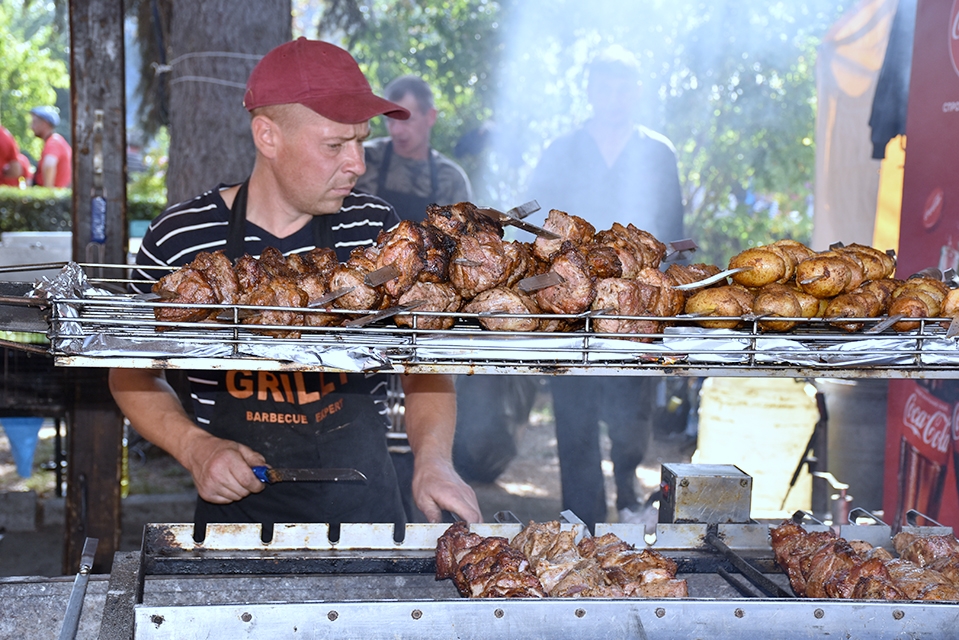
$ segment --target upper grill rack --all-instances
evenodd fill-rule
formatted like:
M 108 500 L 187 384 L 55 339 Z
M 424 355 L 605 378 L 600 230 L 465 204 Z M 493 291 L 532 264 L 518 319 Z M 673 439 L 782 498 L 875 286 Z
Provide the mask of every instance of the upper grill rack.
M 601 334 L 594 329 L 595 312 L 564 316 L 544 314 L 528 317 L 573 319 L 580 329 L 565 333 L 485 331 L 480 325 L 481 314 L 405 311 L 402 315 L 412 319 L 413 328 L 397 327 L 391 317 L 360 327 L 313 327 L 243 324 L 241 319 L 252 311 L 274 310 L 345 315 L 350 318 L 376 313 L 328 309 L 297 309 L 235 305 L 179 305 L 121 293 L 105 294 L 37 300 L 0 298 L 0 305 L 13 302 L 48 306 L 46 333 L 56 362 L 59 366 L 118 366 L 144 368 L 236 369 L 332 369 L 446 373 L 580 374 L 675 375 L 882 377 L 954 377 L 959 360 L 956 338 L 947 337 L 948 318 L 917 319 L 921 327 L 912 333 L 868 332 L 885 318 L 845 319 L 864 323 L 864 331 L 849 333 L 822 319 L 795 319 L 798 327 L 786 333 L 763 332 L 760 317 L 742 318 L 743 327 L 734 331 L 700 329 L 694 316 L 671 317 L 665 334 Z M 218 310 L 216 322 L 158 322 L 153 314 L 156 307 L 206 307 Z M 449 330 L 419 329 L 423 317 L 453 316 L 456 324 Z M 90 279 L 91 284 L 119 289 L 134 281 L 127 278 Z M 121 273 L 129 268 L 117 265 L 80 265 L 102 273 L 104 268 Z M 298 338 L 276 338 L 265 332 L 300 332 Z M 663 320 L 655 317 L 609 316 L 603 318 Z

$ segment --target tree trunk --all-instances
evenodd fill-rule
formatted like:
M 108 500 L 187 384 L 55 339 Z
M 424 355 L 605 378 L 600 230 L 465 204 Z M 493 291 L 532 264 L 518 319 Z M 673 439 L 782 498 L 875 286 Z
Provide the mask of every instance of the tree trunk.
M 169 203 L 175 203 L 199 194 L 223 182 L 239 182 L 248 176 L 253 166 L 254 150 L 249 127 L 249 117 L 242 104 L 244 89 L 249 74 L 260 57 L 276 46 L 292 39 L 292 0 L 174 0 L 172 15 L 169 59 L 173 67 L 170 80 L 170 144 L 167 182 Z

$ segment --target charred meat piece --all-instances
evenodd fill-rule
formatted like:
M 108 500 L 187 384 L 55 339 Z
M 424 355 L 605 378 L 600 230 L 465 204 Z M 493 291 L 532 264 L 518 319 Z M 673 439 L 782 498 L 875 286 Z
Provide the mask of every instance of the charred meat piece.
M 505 286 L 512 287 L 518 283 L 522 279 L 534 274 L 530 273 L 536 269 L 536 261 L 532 253 L 532 249 L 530 243 L 516 242 L 510 242 L 504 243 L 504 250 L 512 265 L 512 270 L 505 282 Z
M 425 301 L 413 311 L 420 312 L 434 311 L 447 312 L 455 312 L 459 310 L 462 303 L 462 298 L 453 286 L 447 283 L 423 282 L 417 282 L 396 301 L 400 305 L 405 305 L 417 300 Z M 428 330 L 445 330 L 451 328 L 455 323 L 455 316 L 445 316 L 417 315 L 416 320 L 416 328 Z M 399 314 L 393 317 L 396 326 L 412 328 L 414 316 L 407 314 Z
M 252 291 L 244 293 L 240 303 L 249 305 L 292 308 L 305 307 L 308 301 L 308 295 L 297 286 L 295 280 L 279 277 L 274 277 L 263 281 Z M 243 324 L 256 325 L 276 325 L 294 327 L 304 325 L 304 314 L 285 309 L 283 310 L 263 310 L 248 318 L 242 320 Z M 301 335 L 299 331 L 291 329 L 264 329 L 256 332 L 280 338 L 297 338 Z
M 607 278 L 599 281 L 596 286 L 596 297 L 591 306 L 593 310 L 606 310 L 606 315 L 627 316 L 651 316 L 658 303 L 659 288 L 632 279 L 618 278 Z M 597 333 L 636 333 L 645 334 L 661 332 L 661 322 L 634 318 L 607 318 L 598 316 L 593 319 L 593 327 Z M 643 341 L 649 342 L 653 338 L 642 338 Z
M 952 555 L 959 554 L 959 541 L 953 535 L 941 535 L 919 536 L 906 532 L 901 532 L 893 538 L 894 547 L 902 559 L 910 561 L 921 566 L 926 566 L 938 558 Z
M 648 267 L 657 269 L 665 256 L 666 250 L 665 245 L 657 240 L 649 233 L 641 230 L 631 224 L 624 226 L 615 222 L 610 229 L 599 232 L 595 235 L 594 242 L 611 247 L 615 250 L 622 264 L 623 277 L 634 277 L 644 268 Z
M 671 277 L 677 284 L 682 285 L 699 282 L 720 272 L 719 266 L 701 263 L 689 265 L 685 265 L 674 263 L 667 268 L 665 273 Z
M 450 270 L 450 281 L 457 288 L 464 299 L 471 299 L 481 292 L 504 284 L 515 270 L 514 259 L 506 250 L 505 244 L 497 234 L 487 231 L 478 230 L 473 233 L 457 237 L 457 246 L 451 257 Z
M 198 254 L 190 266 L 201 272 L 206 280 L 214 290 L 217 301 L 222 304 L 235 304 L 239 297 L 240 286 L 232 263 L 221 250 L 212 253 L 202 252 Z
M 590 275 L 594 278 L 598 279 L 607 278 L 617 278 L 621 277 L 623 272 L 622 263 L 616 251 L 610 246 L 590 242 L 582 246 L 582 251 L 586 257 L 589 268 Z
M 376 269 L 392 266 L 398 271 L 399 276 L 382 284 L 383 289 L 391 299 L 397 299 L 405 293 L 417 280 L 420 273 L 426 266 L 426 252 L 423 228 L 415 222 L 408 220 L 403 220 L 400 224 L 386 235 L 381 244 L 375 265 Z
M 659 293 L 656 300 L 656 305 L 651 310 L 653 315 L 661 317 L 672 317 L 682 312 L 685 306 L 685 296 L 683 292 L 675 289 L 675 282 L 671 277 L 654 267 L 648 267 L 641 270 L 636 276 L 636 281 L 659 289 Z
M 287 259 L 287 266 L 295 273 L 298 286 L 308 294 L 310 305 L 329 292 L 329 283 L 334 271 L 339 264 L 333 249 L 321 248 L 302 253 L 290 255 Z
M 595 227 L 583 218 L 559 210 L 553 209 L 549 213 L 542 227 L 561 236 L 557 239 L 550 239 L 542 237 L 537 237 L 533 244 L 533 251 L 535 256 L 544 261 L 551 261 L 554 254 L 562 250 L 565 242 L 569 242 L 576 246 L 583 245 L 592 241 L 595 231 Z
M 259 264 L 267 274 L 274 277 L 289 278 L 291 279 L 296 278 L 296 272 L 287 264 L 287 260 L 283 254 L 275 247 L 266 247 L 258 258 Z
M 256 288 L 260 282 L 269 277 L 268 273 L 265 270 L 260 264 L 258 260 L 247 254 L 240 257 L 236 262 L 234 269 L 241 292 L 250 291 Z
M 436 557 L 436 580 L 452 579 L 461 595 L 465 597 L 545 597 L 546 593 L 530 569 L 528 560 L 522 552 L 510 546 L 505 538 L 491 537 L 487 538 L 469 532 L 467 523 L 460 522 L 452 524 L 437 540 Z
M 490 316 L 480 316 L 479 323 L 486 329 L 496 331 L 535 331 L 540 328 L 541 318 L 523 317 L 529 314 L 539 314 L 540 310 L 530 296 L 520 291 L 503 287 L 494 287 L 479 294 L 461 309 L 466 313 L 482 314 L 487 313 L 495 313 L 518 314 L 518 317 Z
M 363 311 L 383 308 L 386 299 L 380 287 L 370 287 L 365 282 L 365 277 L 368 271 L 351 266 L 349 262 L 338 266 L 334 271 L 330 281 L 330 290 L 334 291 L 344 288 L 352 288 L 350 292 L 336 299 L 333 303 L 334 307 L 342 309 Z
M 218 302 L 214 289 L 199 270 L 186 266 L 165 276 L 156 282 L 152 288 L 153 293 L 159 295 L 165 302 L 198 304 L 214 304 Z M 196 322 L 204 320 L 214 313 L 215 309 L 191 307 L 154 307 L 154 315 L 157 320 L 163 322 Z M 158 327 L 159 331 L 167 327 Z
M 449 262 L 456 245 L 455 240 L 448 235 L 432 227 L 422 225 L 424 253 L 424 268 L 419 272 L 418 280 L 424 282 L 445 283 L 449 282 Z
M 463 202 L 455 204 L 443 206 L 432 204 L 427 207 L 426 217 L 422 225 L 432 227 L 446 235 L 458 240 L 462 236 L 482 231 L 492 233 L 502 238 L 503 234 L 502 226 L 494 219 L 479 212 L 476 206 L 468 202 Z
M 550 271 L 559 275 L 564 281 L 563 283 L 537 290 L 534 297 L 539 307 L 548 313 L 565 314 L 578 314 L 589 308 L 596 296 L 596 290 L 585 256 L 572 242 L 565 242 L 553 258 Z

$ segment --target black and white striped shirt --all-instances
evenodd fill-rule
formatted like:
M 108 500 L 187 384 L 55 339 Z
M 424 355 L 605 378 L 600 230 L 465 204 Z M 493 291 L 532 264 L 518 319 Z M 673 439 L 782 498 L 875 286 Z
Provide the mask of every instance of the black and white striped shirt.
M 169 207 L 149 225 L 136 258 L 136 265 L 178 267 L 189 263 L 202 251 L 210 252 L 225 249 L 231 212 L 221 197 L 221 192 L 233 186 L 221 184 L 216 188 L 192 199 Z M 380 231 L 393 229 L 400 221 L 392 206 L 375 196 L 354 192 L 346 197 L 340 211 L 332 216 L 331 225 L 335 250 L 340 261 L 345 262 L 354 248 L 373 244 Z M 313 231 L 309 223 L 290 236 L 279 238 L 247 220 L 245 232 L 245 252 L 257 258 L 266 247 L 276 247 L 285 255 L 309 251 L 316 248 Z M 214 412 L 216 394 L 223 383 L 223 373 L 215 371 L 191 371 L 188 375 L 197 423 L 208 426 Z M 380 407 L 380 413 L 385 416 L 386 379 L 383 375 L 369 376 L 354 373 L 349 377 L 357 383 L 354 393 L 370 393 Z M 149 281 L 158 279 L 169 272 L 140 268 L 135 270 L 134 278 Z M 145 293 L 151 288 L 148 283 L 131 285 L 136 292 Z

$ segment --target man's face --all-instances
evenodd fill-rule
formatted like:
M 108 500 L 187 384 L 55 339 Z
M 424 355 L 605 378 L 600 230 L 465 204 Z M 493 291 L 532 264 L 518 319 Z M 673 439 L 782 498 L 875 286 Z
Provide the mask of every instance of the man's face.
M 428 157 L 430 133 L 436 119 L 436 109 L 428 109 L 424 113 L 413 94 L 408 93 L 401 99 L 394 102 L 404 107 L 411 113 L 408 120 L 387 119 L 386 126 L 392 140 L 395 153 L 404 158 L 423 160 Z
M 31 115 L 31 122 L 30 127 L 35 136 L 43 138 L 50 132 L 51 126 L 48 122 L 35 115 Z
M 590 77 L 587 90 L 589 101 L 593 109 L 594 117 L 612 124 L 623 124 L 631 121 L 640 96 L 641 87 L 637 79 L 616 74 L 606 73 L 593 73 Z
M 273 162 L 275 175 L 284 197 L 298 210 L 312 215 L 336 213 L 360 176 L 365 172 L 363 142 L 369 135 L 369 123 L 349 124 L 334 122 L 300 105 L 292 105 L 296 111 L 294 118 L 282 120 L 279 125 Z

